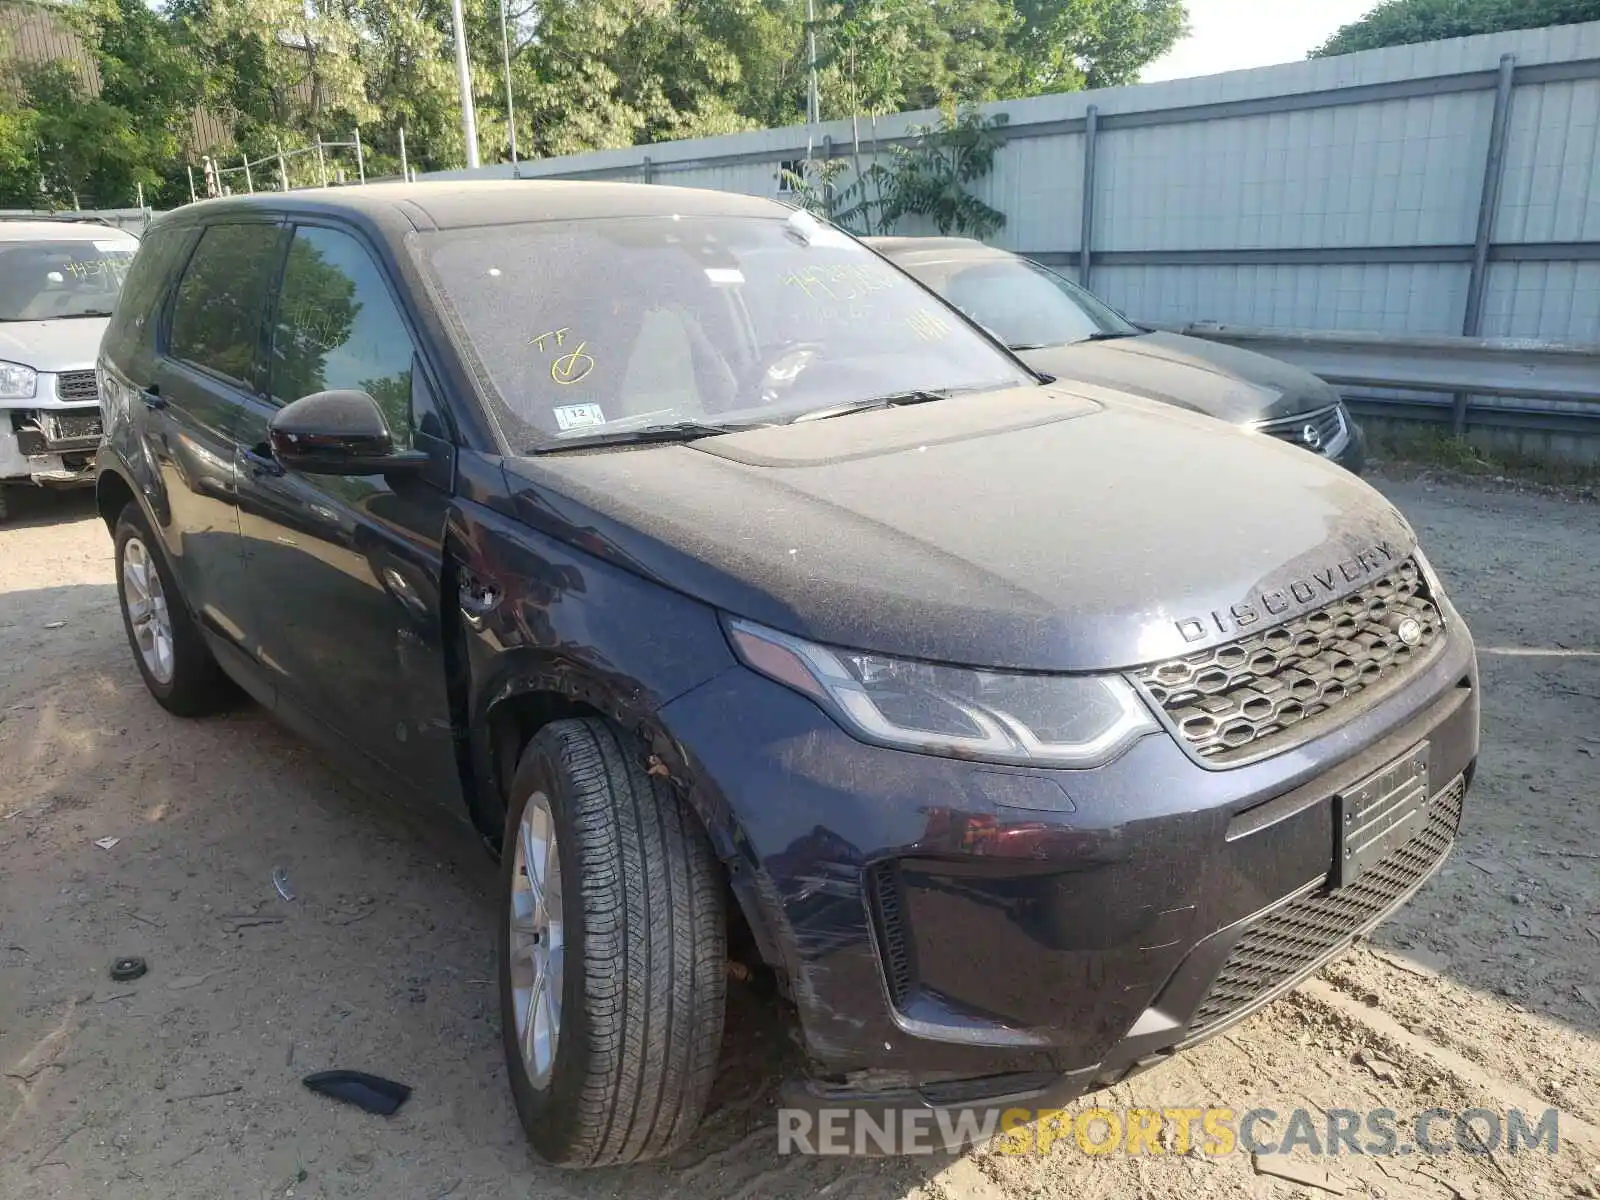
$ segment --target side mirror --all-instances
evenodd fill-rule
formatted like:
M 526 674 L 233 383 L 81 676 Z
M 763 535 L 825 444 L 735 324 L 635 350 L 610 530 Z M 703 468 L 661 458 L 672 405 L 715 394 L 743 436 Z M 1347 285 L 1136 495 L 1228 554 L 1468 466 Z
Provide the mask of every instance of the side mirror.
M 426 454 L 395 451 L 392 436 L 377 402 L 366 392 L 351 390 L 329 390 L 307 395 L 281 408 L 269 422 L 269 445 L 274 457 L 286 468 L 312 474 L 349 475 L 382 474 L 414 469 L 428 462 Z

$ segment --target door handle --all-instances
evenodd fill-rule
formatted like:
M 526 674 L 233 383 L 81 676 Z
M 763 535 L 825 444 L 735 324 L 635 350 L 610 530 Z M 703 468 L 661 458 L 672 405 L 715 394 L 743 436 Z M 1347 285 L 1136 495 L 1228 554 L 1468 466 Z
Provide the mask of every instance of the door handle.
M 263 444 L 255 448 L 242 450 L 242 454 L 252 476 L 257 477 L 267 476 L 280 477 L 285 474 L 285 468 L 272 456 L 266 446 Z
M 154 383 L 145 388 L 141 389 L 141 398 L 146 408 L 152 410 L 163 410 L 167 408 L 167 400 L 160 395 L 159 386 Z

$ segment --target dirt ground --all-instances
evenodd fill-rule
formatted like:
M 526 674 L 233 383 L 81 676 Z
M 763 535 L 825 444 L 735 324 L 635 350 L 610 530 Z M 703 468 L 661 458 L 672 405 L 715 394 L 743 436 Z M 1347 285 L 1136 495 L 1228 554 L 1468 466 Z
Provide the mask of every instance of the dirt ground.
M 1249 1155 L 1092 1158 L 1066 1146 L 1044 1159 L 980 1150 L 961 1157 L 857 1161 L 776 1155 L 774 1078 L 795 1064 L 782 1021 L 750 995 L 736 995 L 714 1106 L 697 1141 L 669 1164 L 569 1175 L 537 1165 L 524 1148 L 502 1075 L 492 979 L 490 873 L 482 852 L 444 825 L 406 816 L 346 784 L 316 755 L 252 707 L 200 723 L 176 720 L 148 699 L 130 658 L 115 607 L 110 541 L 86 497 L 34 497 L 0 538 L 0 1197 L 312 1198 L 680 1197 L 989 1200 L 1335 1195 L 1476 1200 L 1600 1195 L 1600 550 L 1600 505 L 1493 485 L 1387 479 L 1378 481 L 1413 522 L 1480 641 L 1485 702 L 1483 755 L 1461 842 L 1443 872 L 1376 939 L 1243 1026 L 1082 1106 L 1389 1107 L 1405 1117 L 1431 1107 L 1561 1109 L 1560 1152 L 1341 1157 L 1316 1164 L 1331 1175 L 1299 1184 L 1260 1173 Z M 298 1081 L 305 1072 L 334 1066 L 365 1069 L 411 1083 L 412 1100 L 387 1121 L 309 1094 Z M 135 984 L 112 983 L 107 964 L 128 953 L 146 957 L 151 972 Z M 285 903 L 271 881 L 281 866 L 297 898 Z

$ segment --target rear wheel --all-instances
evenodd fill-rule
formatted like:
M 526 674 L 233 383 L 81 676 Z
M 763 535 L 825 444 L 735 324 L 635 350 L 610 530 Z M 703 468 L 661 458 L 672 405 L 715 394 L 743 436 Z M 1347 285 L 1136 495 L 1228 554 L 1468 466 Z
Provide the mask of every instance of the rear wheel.
M 221 707 L 232 693 L 227 680 L 210 653 L 179 592 L 165 560 L 137 505 L 130 502 L 121 512 L 115 530 L 115 558 L 120 606 L 135 663 L 152 695 L 170 711 L 183 716 L 199 716 Z
M 534 1150 L 553 1164 L 588 1167 L 635 1162 L 667 1154 L 687 1140 L 699 1121 L 716 1068 L 724 1015 L 726 948 L 722 890 L 712 848 L 675 791 L 645 770 L 638 747 L 603 719 L 559 721 L 543 728 L 523 753 L 511 791 L 502 858 L 503 914 L 500 931 L 500 986 L 504 1050 L 519 1116 Z

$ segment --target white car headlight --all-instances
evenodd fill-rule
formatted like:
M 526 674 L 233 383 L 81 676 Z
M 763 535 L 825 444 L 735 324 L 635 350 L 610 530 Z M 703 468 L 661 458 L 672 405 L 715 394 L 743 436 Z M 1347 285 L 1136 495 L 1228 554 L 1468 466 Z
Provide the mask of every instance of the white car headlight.
M 25 365 L 0 361 L 0 399 L 17 400 L 35 398 L 37 385 L 37 374 L 35 370 Z
M 1101 766 L 1121 755 L 1135 741 L 1159 728 L 1132 688 L 1118 677 L 1031 674 L 946 666 L 821 646 L 738 618 L 726 620 L 731 643 L 746 666 L 815 699 L 851 734 L 870 743 L 930 754 L 993 762 L 1077 768 Z

